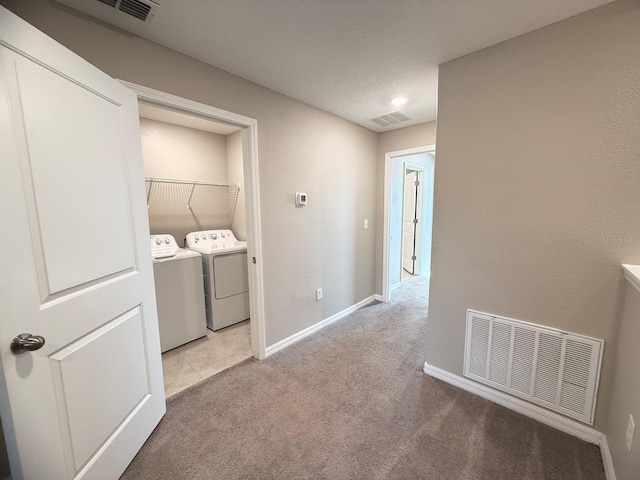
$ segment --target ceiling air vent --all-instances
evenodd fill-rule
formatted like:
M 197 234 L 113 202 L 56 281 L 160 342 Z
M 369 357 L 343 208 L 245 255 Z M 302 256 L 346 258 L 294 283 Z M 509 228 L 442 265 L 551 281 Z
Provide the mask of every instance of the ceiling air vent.
M 119 10 L 143 21 L 145 21 L 149 14 L 151 10 L 151 6 L 138 0 L 120 0 Z
M 405 115 L 398 111 L 394 111 L 377 117 L 371 118 L 370 120 L 379 125 L 385 127 L 398 124 L 410 120 Z
M 148 26 L 159 11 L 160 5 L 152 0 L 55 0 L 61 3 L 107 23 L 114 25 L 120 28 L 134 33 L 143 34 L 147 31 Z

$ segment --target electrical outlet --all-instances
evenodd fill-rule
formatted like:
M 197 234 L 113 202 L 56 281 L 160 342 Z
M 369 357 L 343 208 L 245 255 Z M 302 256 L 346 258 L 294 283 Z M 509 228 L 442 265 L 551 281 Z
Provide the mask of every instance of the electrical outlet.
M 636 426 L 632 415 L 630 413 L 625 436 L 626 442 L 628 450 L 631 451 L 632 449 L 633 440 Z
M 364 229 L 368 229 L 369 227 L 369 223 L 368 219 L 364 219 Z
M 322 300 L 323 296 L 322 288 L 318 288 L 316 291 L 316 301 Z

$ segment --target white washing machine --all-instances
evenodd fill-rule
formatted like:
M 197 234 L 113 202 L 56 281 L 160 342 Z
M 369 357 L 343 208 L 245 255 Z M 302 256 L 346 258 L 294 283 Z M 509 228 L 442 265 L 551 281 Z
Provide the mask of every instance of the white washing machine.
M 202 255 L 207 326 L 215 331 L 245 320 L 250 318 L 247 258 L 247 242 L 238 241 L 231 230 L 208 230 L 189 233 L 185 240 L 186 247 L 197 252 Z
M 153 265 L 161 347 L 162 353 L 206 335 L 205 301 L 203 287 L 202 258 L 200 254 L 196 252 L 179 248 L 173 236 L 167 234 L 150 236 Z

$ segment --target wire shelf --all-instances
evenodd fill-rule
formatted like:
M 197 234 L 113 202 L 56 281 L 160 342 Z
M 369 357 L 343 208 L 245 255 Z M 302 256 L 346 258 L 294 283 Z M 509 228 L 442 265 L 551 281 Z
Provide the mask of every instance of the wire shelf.
M 148 209 L 161 210 L 169 212 L 176 212 L 186 208 L 194 215 L 203 215 L 220 217 L 227 217 L 230 223 L 234 214 L 240 188 L 239 184 L 232 184 L 224 182 L 206 182 L 187 180 L 146 177 L 145 182 Z

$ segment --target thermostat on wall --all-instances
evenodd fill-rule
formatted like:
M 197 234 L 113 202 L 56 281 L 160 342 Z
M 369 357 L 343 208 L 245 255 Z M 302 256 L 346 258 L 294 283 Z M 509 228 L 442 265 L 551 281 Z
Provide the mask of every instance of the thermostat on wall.
M 296 206 L 302 206 L 307 205 L 307 194 L 305 193 L 296 192 Z

